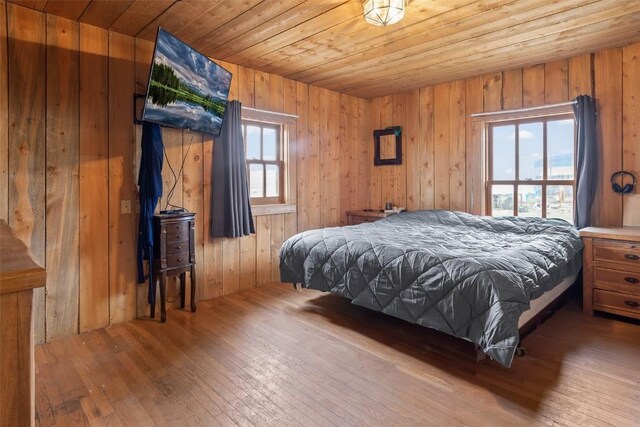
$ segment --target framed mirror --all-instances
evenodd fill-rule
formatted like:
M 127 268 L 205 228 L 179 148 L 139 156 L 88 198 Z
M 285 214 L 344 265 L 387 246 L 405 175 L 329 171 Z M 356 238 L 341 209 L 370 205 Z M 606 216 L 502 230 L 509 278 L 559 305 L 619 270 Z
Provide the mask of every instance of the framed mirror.
M 400 126 L 394 126 L 379 130 L 374 130 L 374 165 L 397 165 L 402 164 L 402 130 Z

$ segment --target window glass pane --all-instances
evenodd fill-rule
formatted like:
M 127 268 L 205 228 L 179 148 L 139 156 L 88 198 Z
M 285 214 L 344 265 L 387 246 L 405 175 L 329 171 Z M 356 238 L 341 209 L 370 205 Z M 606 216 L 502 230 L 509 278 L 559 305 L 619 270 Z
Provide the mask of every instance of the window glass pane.
M 509 125 L 507 126 L 496 126 L 492 128 L 493 152 L 493 180 L 515 180 L 515 125 Z
M 523 217 L 542 217 L 542 186 L 538 185 L 518 185 L 518 216 Z
M 493 185 L 491 189 L 491 205 L 492 207 L 491 212 L 492 216 L 513 216 L 513 192 L 514 190 L 512 185 Z
M 519 125 L 519 179 L 524 180 L 532 179 L 537 180 L 543 179 L 543 122 L 536 123 L 527 123 Z
M 574 119 L 567 119 L 563 120 L 547 121 L 547 127 L 548 179 L 574 179 Z
M 246 159 L 260 159 L 260 127 L 249 125 L 248 124 L 246 134 L 247 142 L 246 144 L 247 148 Z
M 272 128 L 263 128 L 263 160 L 277 160 L 277 145 L 276 130 Z
M 559 186 L 558 185 L 547 186 L 547 210 L 546 214 L 547 218 L 561 218 L 573 224 L 573 212 L 574 206 L 573 187 L 566 185 Z
M 276 165 L 266 165 L 266 197 L 277 197 L 279 193 L 279 167 Z
M 263 190 L 264 177 L 264 173 L 263 165 L 259 164 L 249 164 L 249 179 L 250 193 L 250 197 L 264 197 Z

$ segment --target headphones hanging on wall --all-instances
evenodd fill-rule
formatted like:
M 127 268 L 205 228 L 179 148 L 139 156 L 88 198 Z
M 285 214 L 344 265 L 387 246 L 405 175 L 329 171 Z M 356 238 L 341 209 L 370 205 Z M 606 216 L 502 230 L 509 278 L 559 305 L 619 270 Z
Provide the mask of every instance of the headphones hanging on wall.
M 618 194 L 627 194 L 633 192 L 637 182 L 636 177 L 632 173 L 625 171 L 618 171 L 611 176 L 611 183 L 613 191 Z M 632 181 L 631 183 L 624 184 L 625 177 L 631 177 Z M 616 182 L 619 176 L 621 179 L 621 185 Z

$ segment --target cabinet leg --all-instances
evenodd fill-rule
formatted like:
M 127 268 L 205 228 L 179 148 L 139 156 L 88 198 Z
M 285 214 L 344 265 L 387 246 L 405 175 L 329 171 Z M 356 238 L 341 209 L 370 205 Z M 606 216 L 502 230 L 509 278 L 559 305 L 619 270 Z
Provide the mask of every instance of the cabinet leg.
M 195 266 L 193 265 L 192 264 L 190 272 L 191 290 L 191 311 L 194 312 L 196 311 L 195 294 L 196 296 L 196 279 Z
M 161 321 L 162 323 L 166 322 L 166 274 L 167 273 L 163 272 L 160 275 L 160 287 L 161 309 Z
M 184 272 L 180 274 L 180 298 L 181 306 L 180 304 L 181 309 L 184 309 L 185 305 L 185 300 L 186 296 L 185 293 L 186 285 L 185 287 L 186 279 L 186 272 Z
M 153 320 L 154 319 L 156 318 L 156 303 L 154 300 L 153 304 L 149 304 L 149 318 L 150 316 Z M 154 292 L 155 294 L 156 281 L 154 277 L 153 283 L 149 283 L 149 286 L 153 286 L 154 288 Z

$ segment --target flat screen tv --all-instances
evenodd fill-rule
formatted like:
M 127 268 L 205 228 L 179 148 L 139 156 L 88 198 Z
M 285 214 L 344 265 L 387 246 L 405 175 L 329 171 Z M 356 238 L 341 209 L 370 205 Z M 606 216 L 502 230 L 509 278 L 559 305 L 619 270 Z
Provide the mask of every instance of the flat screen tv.
M 142 117 L 143 120 L 177 128 L 182 128 L 219 136 L 227 103 L 232 74 L 168 32 L 159 28 L 156 41 Z

